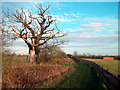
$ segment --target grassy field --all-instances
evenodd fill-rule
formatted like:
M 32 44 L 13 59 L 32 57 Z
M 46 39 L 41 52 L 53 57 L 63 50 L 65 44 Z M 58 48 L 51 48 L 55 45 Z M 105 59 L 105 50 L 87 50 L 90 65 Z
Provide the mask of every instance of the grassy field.
M 81 59 L 92 61 L 104 68 L 106 70 L 117 76 L 118 76 L 119 73 L 117 72 L 120 72 L 118 68 L 118 65 L 120 62 L 119 60 L 111 60 L 97 59 L 91 59 L 87 58 L 83 58 Z

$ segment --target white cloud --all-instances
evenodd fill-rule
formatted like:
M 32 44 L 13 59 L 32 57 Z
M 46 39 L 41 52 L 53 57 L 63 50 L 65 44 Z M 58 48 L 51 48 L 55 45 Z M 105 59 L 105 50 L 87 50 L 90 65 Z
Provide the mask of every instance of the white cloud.
M 87 17 L 82 19 L 89 23 L 94 22 L 99 22 L 113 25 L 117 25 L 118 23 L 118 19 L 117 19 L 110 17 L 102 17 L 104 18 L 96 17 Z
M 118 20 L 112 17 L 105 17 L 101 18 L 97 17 L 90 17 L 82 18 L 79 13 L 75 14 L 70 14 L 64 13 L 64 15 L 58 18 L 58 21 L 65 22 L 71 22 L 71 24 L 78 24 L 78 28 L 77 26 L 78 29 L 72 30 L 69 31 L 72 32 L 76 32 L 80 31 L 85 32 L 93 32 L 94 31 L 99 32 L 102 31 L 100 32 L 106 31 L 110 32 L 110 30 L 113 30 L 113 33 L 118 30 Z M 75 17 L 72 17 L 73 16 Z M 82 23 L 79 23 L 80 22 Z
M 69 14 L 65 13 L 64 14 L 65 16 L 69 16 Z
M 64 15 L 60 17 L 63 17 L 58 19 L 58 20 L 64 22 L 71 22 L 71 24 L 78 24 L 78 28 L 77 26 L 78 29 L 73 31 L 71 29 L 71 32 L 80 31 L 81 31 L 81 29 L 85 32 L 91 31 L 95 31 L 97 32 L 100 31 L 98 32 L 103 31 L 107 31 L 107 29 L 109 33 L 111 29 L 112 31 L 113 29 L 113 33 L 115 33 L 118 29 L 118 20 L 112 17 L 101 17 L 103 18 L 97 17 L 89 17 L 83 18 L 80 13 L 73 14 L 75 13 L 70 14 L 64 13 Z
M 107 31 L 106 27 L 107 28 L 112 24 L 104 23 L 96 22 L 92 22 L 88 24 L 84 24 L 83 26 L 85 31 L 87 30 L 88 31 L 97 31 L 95 32 L 105 30 Z
M 75 19 L 71 19 L 71 21 L 77 21 Z
M 51 15 L 55 18 L 56 17 L 60 17 L 57 15 Z
M 77 13 L 73 13 L 69 14 L 65 13 L 63 15 L 68 17 L 69 15 L 69 17 L 73 16 L 75 18 L 81 17 L 79 16 L 83 14 Z
M 76 14 L 71 14 L 71 16 L 76 16 Z
M 114 30 L 109 30 L 107 31 L 112 32 Z
M 96 33 L 96 32 L 99 32 L 106 29 L 105 29 L 107 26 L 110 26 L 111 24 L 107 24 L 108 23 L 92 22 L 87 24 L 83 24 L 83 25 L 82 24 L 80 28 L 77 29 L 71 29 L 71 28 L 66 29 L 71 32 L 80 32 L 81 33 L 89 32 L 90 35 L 91 33 L 95 32 Z M 106 30 L 106 31 L 108 31 Z M 81 27 L 82 27 L 82 28 Z
M 84 25 L 85 26 L 92 30 L 97 30 L 103 32 L 107 33 L 105 32 L 110 33 L 116 34 L 118 30 L 118 19 L 117 19 L 110 17 L 105 17 L 101 18 L 95 17 L 97 18 L 84 18 L 83 21 L 87 21 L 84 23 L 89 23 Z M 89 24 L 89 25 L 88 26 L 88 24 Z
M 75 42 L 86 43 L 117 43 L 118 41 L 118 35 L 113 35 L 115 34 L 111 35 L 82 35 L 79 33 L 75 33 L 73 34 L 74 33 L 70 34 L 65 38 L 71 42 Z
M 54 18 L 61 22 L 73 22 L 71 23 L 76 24 L 74 23 L 76 20 L 76 18 L 70 18 L 71 16 L 70 15 L 76 16 L 74 15 L 76 14 L 68 14 L 64 13 L 64 15 L 60 16 L 56 15 L 52 15 Z
M 81 28 L 81 29 L 74 30 L 70 28 L 66 29 L 67 31 L 72 32 L 84 31 L 85 30 Z
M 71 22 L 71 20 L 63 18 L 55 18 L 59 21 L 64 22 Z
M 95 44 L 83 45 L 71 45 L 67 44 L 69 45 L 62 45 L 60 46 L 67 47 L 75 47 L 73 48 L 78 47 L 86 47 L 84 48 L 89 47 L 87 48 L 92 47 L 97 47 L 106 46 L 103 44 Z
M 71 36 L 70 34 L 70 38 L 72 36 L 73 37 L 77 37 L 79 40 L 80 37 L 87 38 L 92 38 L 90 37 L 98 38 L 103 37 L 101 38 L 108 37 L 118 37 L 118 35 L 84 35 L 76 34 L 72 34 Z
M 110 24 L 97 22 L 92 22 L 88 24 L 84 24 L 83 26 L 88 27 L 98 27 L 112 25 Z
M 16 54 L 28 54 L 29 52 L 29 48 L 28 47 L 18 46 L 20 47 L 15 46 L 10 48 L 12 52 L 16 52 Z
M 58 8 L 58 10 L 61 10 L 61 8 Z

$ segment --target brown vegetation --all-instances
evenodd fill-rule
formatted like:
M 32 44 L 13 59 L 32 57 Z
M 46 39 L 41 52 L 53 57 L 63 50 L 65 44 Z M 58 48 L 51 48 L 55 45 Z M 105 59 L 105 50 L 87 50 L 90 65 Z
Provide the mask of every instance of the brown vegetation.
M 10 59 L 10 55 L 9 57 L 7 56 L 8 57 L 3 57 L 3 61 L 2 76 L 2 87 L 5 88 L 42 88 L 40 87 L 44 88 L 48 87 L 48 83 L 49 83 L 53 84 L 57 79 L 57 81 L 61 79 L 62 73 L 64 73 L 70 70 L 71 68 L 71 66 L 66 66 L 61 64 L 71 64 L 71 65 L 75 63 L 71 60 L 72 59 L 66 58 L 63 60 L 58 60 L 54 62 L 54 64 L 55 65 L 46 63 L 36 64 L 34 65 L 27 62 L 23 62 L 22 60 L 17 60 L 19 61 L 15 60 L 18 58 L 15 58 L 11 60 Z M 58 76 L 59 74 L 59 77 L 55 78 L 54 77 Z M 51 78 L 51 81 L 48 80 Z
M 63 58 L 65 59 L 57 60 L 53 63 L 56 64 L 56 63 L 59 64 L 70 64 L 74 65 L 76 63 L 72 62 L 74 61 L 69 58 Z

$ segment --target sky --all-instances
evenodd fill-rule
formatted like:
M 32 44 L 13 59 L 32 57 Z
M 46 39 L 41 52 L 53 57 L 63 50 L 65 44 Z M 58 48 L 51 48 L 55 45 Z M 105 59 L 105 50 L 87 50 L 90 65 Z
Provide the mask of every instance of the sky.
M 79 0 L 74 0 L 74 2 L 71 2 L 73 0 L 70 0 L 70 2 L 53 2 L 49 2 L 51 6 L 49 11 L 52 16 L 53 14 L 53 18 L 56 18 L 57 20 L 59 29 L 65 32 L 68 32 L 68 35 L 63 39 L 67 41 L 64 45 L 61 45 L 63 51 L 67 53 L 73 54 L 74 51 L 77 51 L 79 55 L 80 54 L 104 55 L 118 55 L 118 4 L 117 0 L 107 0 L 110 2 L 104 2 L 104 0 L 102 0 L 102 2 L 97 2 L 98 1 L 100 1 L 100 0 L 96 0 L 95 2 L 87 2 L 89 0 L 86 0 L 86 2 L 81 2 L 84 1 L 82 0 L 81 1 L 80 3 Z M 30 10 L 31 8 L 35 13 L 35 5 L 37 2 L 38 1 L 34 2 L 2 2 L 2 8 L 11 8 L 18 9 L 22 8 L 26 10 Z M 14 41 L 12 46 L 9 48 L 11 49 L 17 53 L 24 54 L 28 54 L 28 48 L 25 44 L 23 40 L 19 39 L 18 41 Z M 44 4 L 43 2 L 40 3 Z M 95 0 L 93 0 L 91 1 L 95 1 Z

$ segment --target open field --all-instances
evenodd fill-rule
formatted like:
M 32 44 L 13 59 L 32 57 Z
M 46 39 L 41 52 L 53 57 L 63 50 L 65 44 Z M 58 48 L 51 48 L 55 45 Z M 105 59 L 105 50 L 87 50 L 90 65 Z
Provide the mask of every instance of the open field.
M 97 59 L 91 59 L 87 58 L 83 58 L 81 59 L 92 61 L 104 68 L 106 70 L 117 76 L 118 76 L 118 75 L 120 71 L 119 72 L 120 69 L 118 69 L 118 65 L 120 62 L 120 60 L 111 60 Z

